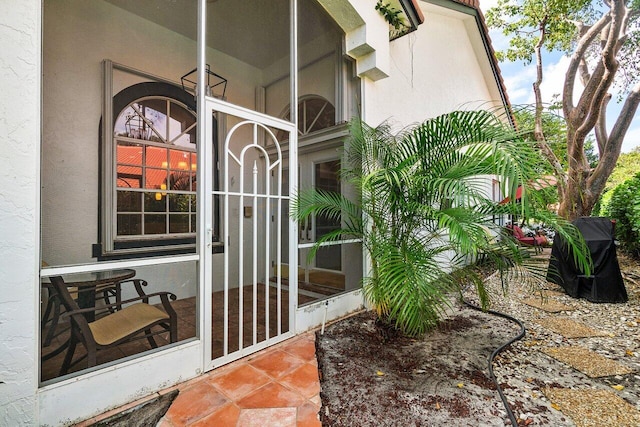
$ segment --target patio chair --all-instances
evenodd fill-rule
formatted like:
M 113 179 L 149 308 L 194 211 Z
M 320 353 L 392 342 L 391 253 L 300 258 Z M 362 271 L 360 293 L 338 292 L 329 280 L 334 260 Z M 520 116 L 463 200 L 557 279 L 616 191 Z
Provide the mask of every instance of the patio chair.
M 518 226 L 514 224 L 510 224 L 506 226 L 516 240 L 522 244 L 529 246 L 533 246 L 536 252 L 542 252 L 542 247 L 547 245 L 548 241 L 546 237 L 542 235 L 526 236 L 522 229 Z
M 66 374 L 71 366 L 82 360 L 84 356 L 72 363 L 73 358 L 77 344 L 82 343 L 87 351 L 88 367 L 96 366 L 96 357 L 97 351 L 114 347 L 123 343 L 139 339 L 146 338 L 153 349 L 158 347 L 154 336 L 168 332 L 170 343 L 177 342 L 177 316 L 169 301 L 175 300 L 177 296 L 168 292 L 160 292 L 145 294 L 142 287 L 146 285 L 145 281 L 138 279 L 133 280 L 139 297 L 118 301 L 98 308 L 94 307 L 81 309 L 71 295 L 62 277 L 54 276 L 49 279 L 66 311 L 62 316 L 70 318 L 71 327 L 69 341 L 66 355 L 60 371 L 60 375 Z M 87 319 L 87 314 L 106 309 L 114 311 L 90 323 Z M 164 310 L 149 304 L 149 300 L 154 297 L 159 297 Z
M 44 313 L 41 320 L 41 331 L 48 330 L 43 341 L 43 347 L 48 347 L 52 342 L 54 338 L 60 334 L 65 332 L 66 329 L 58 330 L 58 323 L 63 312 L 59 295 L 50 283 L 42 283 L 42 287 L 47 291 L 46 305 Z M 117 309 L 111 302 L 111 298 L 115 298 L 116 302 L 119 301 L 121 292 L 121 282 L 116 282 L 110 284 L 102 285 L 95 290 L 96 295 L 102 294 L 101 297 L 106 305 L 109 306 L 108 311 L 112 313 Z M 78 296 L 78 287 L 67 287 L 72 298 L 76 300 Z M 50 354 L 51 357 L 56 354 Z

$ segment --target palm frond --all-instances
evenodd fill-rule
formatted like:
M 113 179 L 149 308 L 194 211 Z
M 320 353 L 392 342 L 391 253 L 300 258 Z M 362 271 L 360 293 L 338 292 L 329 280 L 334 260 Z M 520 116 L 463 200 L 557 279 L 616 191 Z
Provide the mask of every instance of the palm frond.
M 570 247 L 577 264 L 589 271 L 590 260 L 585 242 L 575 228 L 547 211 L 537 211 L 538 203 L 527 203 L 538 197 L 531 184 L 538 173 L 539 154 L 534 144 L 524 140 L 500 118 L 488 111 L 457 111 L 425 121 L 394 134 L 386 123 L 374 128 L 358 120 L 352 120 L 343 155 L 341 178 L 348 182 L 359 196 L 358 200 L 350 201 L 342 195 L 318 190 L 303 190 L 293 200 L 293 217 L 299 221 L 314 215 L 323 216 L 341 224 L 340 228 L 322 236 L 312 251 L 312 257 L 321 245 L 349 237 L 359 237 L 371 260 L 371 270 L 363 280 L 364 295 L 376 309 L 378 314 L 409 335 L 419 335 L 437 324 L 449 304 L 451 292 L 468 283 L 473 284 L 483 307 L 488 307 L 489 299 L 482 278 L 468 266 L 470 259 L 484 258 L 497 266 L 505 293 L 510 280 L 526 280 L 532 283 L 544 279 L 544 268 L 530 250 L 519 246 L 507 231 L 491 221 L 497 215 L 525 215 L 553 226 Z M 496 202 L 487 195 L 487 177 L 498 177 L 504 195 L 510 198 L 510 202 Z M 523 187 L 521 203 L 515 203 L 518 187 Z

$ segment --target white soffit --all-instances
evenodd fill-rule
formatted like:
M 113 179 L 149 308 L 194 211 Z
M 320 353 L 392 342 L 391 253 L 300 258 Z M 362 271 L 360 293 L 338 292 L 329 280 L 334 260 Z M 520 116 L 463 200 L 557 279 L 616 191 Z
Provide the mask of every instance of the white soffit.
M 426 19 L 425 22 L 429 22 L 430 16 L 437 15 L 444 16 L 462 21 L 466 30 L 469 40 L 484 78 L 493 100 L 495 101 L 496 105 L 502 105 L 502 98 L 500 90 L 500 84 L 494 72 L 489 52 L 482 35 L 480 24 L 477 20 L 475 15 L 440 6 L 423 0 L 420 4 Z M 454 2 L 450 2 L 458 7 L 472 9 L 472 8 Z

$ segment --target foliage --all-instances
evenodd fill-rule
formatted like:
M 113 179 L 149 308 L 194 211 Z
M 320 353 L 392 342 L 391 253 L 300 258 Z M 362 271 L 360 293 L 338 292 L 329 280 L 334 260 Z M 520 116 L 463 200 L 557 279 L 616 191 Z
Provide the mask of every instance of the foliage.
M 388 3 L 386 3 L 382 0 L 378 0 L 375 6 L 375 8 L 384 18 L 387 22 L 394 30 L 390 34 L 391 37 L 394 38 L 398 37 L 408 30 L 408 27 L 404 21 L 404 19 L 400 16 L 402 11 L 398 9 L 396 9 Z
M 564 168 L 568 168 L 567 143 L 567 127 L 566 120 L 562 116 L 557 105 L 550 105 L 545 107 L 542 112 L 542 125 L 546 143 L 548 144 Z M 530 141 L 536 141 L 533 130 L 535 126 L 535 106 L 531 105 L 517 105 L 512 107 L 513 112 L 517 125 L 521 129 L 525 129 L 530 130 L 523 134 L 523 138 Z M 598 157 L 595 151 L 593 138 L 588 137 L 585 143 L 585 154 L 591 167 L 595 167 L 598 161 Z M 540 165 L 541 170 L 549 174 L 553 173 L 553 169 L 549 163 L 543 160 Z
M 376 309 L 379 317 L 411 336 L 419 335 L 437 324 L 449 303 L 450 293 L 465 284 L 474 283 L 482 306 L 487 307 L 489 300 L 478 273 L 468 266 L 468 261 L 481 256 L 496 263 L 503 275 L 505 290 L 510 273 L 543 280 L 547 269 L 525 248 L 518 246 L 506 230 L 491 221 L 494 216 L 517 214 L 553 225 L 575 250 L 576 262 L 589 269 L 584 241 L 571 225 L 546 211 L 536 211 L 528 201 L 537 196 L 529 184 L 535 176 L 539 157 L 532 143 L 524 141 L 498 117 L 486 111 L 458 111 L 431 119 L 396 134 L 385 123 L 373 129 L 357 119 L 352 122 L 350 138 L 346 144 L 342 169 L 342 177 L 355 188 L 361 199 L 354 202 L 341 195 L 313 189 L 302 191 L 293 203 L 294 218 L 301 220 L 313 215 L 323 215 L 342 223 L 342 229 L 327 234 L 316 242 L 315 250 L 327 242 L 351 238 L 361 239 L 370 260 L 370 268 L 363 285 L 366 298 Z M 502 184 L 502 191 L 513 201 L 506 203 L 492 200 L 487 188 L 492 176 L 497 176 Z M 512 200 L 519 185 L 524 187 L 521 204 Z
M 594 207 L 592 212 L 592 216 L 611 217 L 610 210 L 609 211 L 611 199 L 613 193 L 612 189 L 603 193 Z
M 559 213 L 570 219 L 589 214 L 605 187 L 606 182 L 616 163 L 622 143 L 640 103 L 640 35 L 640 0 L 610 0 L 603 2 L 591 0 L 499 0 L 497 6 L 487 12 L 487 22 L 491 27 L 500 29 L 509 39 L 509 47 L 497 55 L 503 60 L 536 62 L 536 80 L 532 83 L 536 102 L 535 117 L 535 138 L 558 179 Z M 566 52 L 569 63 L 562 92 L 562 111 L 567 123 L 567 156 L 559 156 L 548 143 L 543 129 L 541 85 L 543 81 L 543 52 L 559 51 Z M 616 93 L 623 106 L 614 123 L 606 125 L 608 103 Z M 595 136 L 599 162 L 594 166 L 586 151 L 589 146 L 588 137 L 592 132 Z M 582 86 L 581 93 L 576 97 L 573 92 L 577 82 Z M 571 159 L 565 167 L 562 162 L 563 157 Z
M 636 257 L 640 257 L 640 172 L 632 178 L 619 185 L 613 190 L 608 210 L 611 217 L 616 220 L 616 236 L 624 250 Z
M 636 147 L 630 153 L 621 153 L 616 165 L 608 179 L 605 189 L 609 190 L 613 189 L 625 181 L 631 178 L 640 171 L 640 147 Z
M 636 173 L 640 173 L 640 147 L 637 147 L 628 153 L 621 153 L 616 165 L 608 179 L 605 190 L 594 207 L 593 214 L 597 216 L 610 216 L 609 207 L 612 195 L 614 189 L 625 181 L 632 178 Z
M 534 60 L 535 46 L 538 41 L 538 31 L 542 22 L 545 27 L 545 38 L 544 47 L 549 51 L 559 50 L 569 52 L 575 39 L 576 29 L 575 22 L 592 21 L 595 15 L 591 0 L 526 0 L 522 1 L 506 0 L 499 0 L 496 6 L 486 12 L 487 24 L 491 27 L 502 29 L 503 33 L 511 38 L 507 51 L 497 52 L 498 59 L 513 61 L 521 60 L 528 64 Z

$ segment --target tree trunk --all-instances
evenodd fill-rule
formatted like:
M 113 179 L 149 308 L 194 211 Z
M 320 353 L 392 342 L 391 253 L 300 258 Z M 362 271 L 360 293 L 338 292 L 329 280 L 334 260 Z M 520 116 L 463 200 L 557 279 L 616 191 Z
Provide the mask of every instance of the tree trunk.
M 593 193 L 589 187 L 589 178 L 592 172 L 589 164 L 584 152 L 584 146 L 585 138 L 575 131 L 570 119 L 566 121 L 568 125 L 567 136 L 567 146 L 569 167 L 565 182 L 564 189 L 559 186 L 559 194 L 560 198 L 559 215 L 569 220 L 573 220 L 581 216 L 589 216 L 597 199 L 597 195 L 594 199 Z
M 598 197 L 593 197 L 592 193 L 587 191 L 577 183 L 569 180 L 564 191 L 564 196 L 561 200 L 559 208 L 559 215 L 570 221 L 583 216 L 590 216 L 594 206 L 598 199 Z
M 563 109 L 567 124 L 567 149 L 569 166 L 564 189 L 559 185 L 560 204 L 558 214 L 569 220 L 590 215 L 617 161 L 625 135 L 640 103 L 640 83 L 636 84 L 628 95 L 612 129 L 608 135 L 605 121 L 608 102 L 611 98 L 609 91 L 613 84 L 619 65 L 616 57 L 628 35 L 627 26 L 630 17 L 629 10 L 623 0 L 611 0 L 609 13 L 588 29 L 582 29 L 566 75 L 563 93 Z M 592 170 L 584 154 L 584 143 L 587 136 L 594 128 L 598 145 L 600 159 L 597 166 Z M 592 73 L 587 70 L 585 59 L 589 45 L 595 40 L 600 33 L 600 54 Z M 577 73 L 580 68 L 584 88 L 576 105 L 574 104 L 573 91 Z
M 574 131 L 572 119 L 568 120 L 567 147 L 569 159 L 569 170 L 564 186 L 559 182 L 558 188 L 560 204 L 558 213 L 563 217 L 569 220 L 575 219 L 581 216 L 589 216 L 605 187 L 607 179 L 611 174 L 617 162 L 625 136 L 640 104 L 640 82 L 631 90 L 624 103 L 622 109 L 610 134 L 604 136 L 604 142 L 598 142 L 604 147 L 600 151 L 600 160 L 595 168 L 591 168 L 584 154 L 584 138 Z

